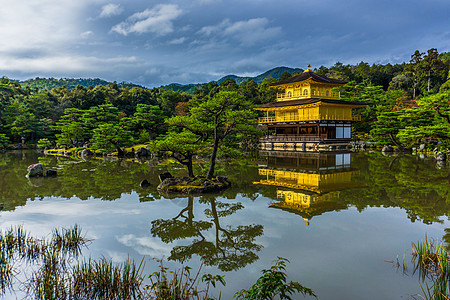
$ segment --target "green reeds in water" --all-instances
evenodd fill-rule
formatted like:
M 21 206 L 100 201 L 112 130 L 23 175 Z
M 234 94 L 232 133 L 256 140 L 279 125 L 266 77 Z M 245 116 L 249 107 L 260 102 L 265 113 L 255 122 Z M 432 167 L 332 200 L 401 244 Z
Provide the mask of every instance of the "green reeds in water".
M 128 260 L 121 264 L 117 265 L 104 259 L 98 261 L 89 260 L 74 266 L 71 281 L 71 297 L 75 299 L 139 299 L 142 291 L 141 290 L 143 278 L 142 274 L 143 268 L 143 259 L 138 266 L 133 260 Z
M 426 236 L 425 240 L 422 240 L 412 246 L 412 259 L 415 265 L 415 268 L 414 272 L 418 271 L 422 280 L 430 279 L 432 283 L 432 287 L 426 284 L 425 289 L 422 285 L 422 289 L 425 295 L 426 299 L 450 299 L 450 269 L 449 254 L 448 250 L 441 241 L 437 241 L 429 240 Z
M 70 259 L 79 255 L 81 252 L 82 247 L 86 246 L 89 241 L 81 234 L 81 230 L 76 224 L 73 228 L 67 229 L 55 230 L 50 240 L 43 238 L 39 239 L 31 236 L 24 230 L 22 226 L 14 227 L 0 233 L 0 295 L 4 294 L 7 290 L 13 287 L 14 274 L 20 274 L 24 263 L 29 266 L 32 265 L 40 265 L 39 270 L 31 275 L 31 281 L 28 285 L 36 288 L 36 295 L 40 295 L 46 299 L 59 299 L 60 297 L 52 298 L 48 298 L 52 295 L 58 295 L 62 283 L 66 277 L 62 276 Z M 54 291 L 50 292 L 49 287 L 53 287 Z

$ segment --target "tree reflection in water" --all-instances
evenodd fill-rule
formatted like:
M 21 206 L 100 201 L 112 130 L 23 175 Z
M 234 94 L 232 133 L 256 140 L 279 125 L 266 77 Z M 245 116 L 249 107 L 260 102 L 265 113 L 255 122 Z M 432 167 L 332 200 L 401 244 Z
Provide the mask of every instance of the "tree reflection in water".
M 223 271 L 227 271 L 236 270 L 254 262 L 259 258 L 256 253 L 262 249 L 261 245 L 257 244 L 255 240 L 259 236 L 263 235 L 263 226 L 259 224 L 231 226 L 229 225 L 225 226 L 221 225 L 221 218 L 228 217 L 244 207 L 241 203 L 237 202 L 233 203 L 227 203 L 219 201 L 213 196 L 204 196 L 200 197 L 199 202 L 203 204 L 209 204 L 209 208 L 204 209 L 205 216 L 210 220 L 195 220 L 194 211 L 194 197 L 190 196 L 186 207 L 182 209 L 178 215 L 171 219 L 158 219 L 151 222 L 151 232 L 154 237 L 159 237 L 164 243 L 170 243 L 179 239 L 191 239 L 191 244 L 184 246 L 175 246 L 171 251 L 170 260 L 174 260 L 183 263 L 190 259 L 195 255 L 200 256 L 206 265 L 212 266 L 216 266 Z M 213 228 L 214 236 L 214 240 L 209 240 L 206 233 Z

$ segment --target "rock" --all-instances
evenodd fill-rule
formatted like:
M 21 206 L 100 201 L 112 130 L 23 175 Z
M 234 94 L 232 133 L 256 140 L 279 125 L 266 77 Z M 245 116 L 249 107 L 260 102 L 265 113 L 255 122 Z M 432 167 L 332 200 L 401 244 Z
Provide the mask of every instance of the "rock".
M 27 169 L 28 172 L 27 177 L 36 177 L 43 176 L 44 172 L 43 167 L 39 162 L 38 164 L 34 164 L 29 166 Z
M 229 181 L 227 176 L 217 176 L 216 179 L 219 183 L 226 184 L 230 184 L 230 181 Z
M 446 161 L 447 157 L 447 154 L 442 152 L 438 152 L 435 157 L 437 161 Z
M 46 171 L 45 174 L 46 177 L 53 177 L 57 176 L 57 170 L 54 170 L 50 169 Z
M 159 173 L 159 178 L 161 182 L 161 183 L 166 179 L 174 178 L 171 173 L 166 171 L 167 172 L 164 172 L 160 174 Z
M 393 152 L 394 150 L 395 149 L 391 146 L 384 146 L 381 151 L 384 152 Z
M 94 155 L 94 154 L 91 150 L 87 149 L 83 149 L 81 152 L 81 157 L 89 157 Z
M 437 161 L 436 164 L 436 168 L 438 169 L 442 169 L 446 168 L 446 162 L 444 161 Z
M 419 149 L 421 151 L 425 150 L 426 145 L 424 144 L 420 144 Z
M 179 178 L 167 178 L 162 182 L 158 185 L 157 189 L 162 192 L 174 194 L 200 194 L 204 193 L 217 192 L 226 188 L 230 186 L 231 184 L 226 177 L 222 177 L 220 182 L 216 179 L 209 180 L 205 178 L 194 178 L 183 177 Z
M 143 147 L 141 147 L 135 152 L 135 156 L 138 157 L 145 157 L 150 155 L 150 151 Z
M 140 185 L 142 188 L 146 188 L 150 186 L 150 183 L 145 179 L 141 181 Z
M 208 188 L 214 185 L 212 182 L 205 178 L 201 178 L 199 182 L 201 183 L 204 188 Z

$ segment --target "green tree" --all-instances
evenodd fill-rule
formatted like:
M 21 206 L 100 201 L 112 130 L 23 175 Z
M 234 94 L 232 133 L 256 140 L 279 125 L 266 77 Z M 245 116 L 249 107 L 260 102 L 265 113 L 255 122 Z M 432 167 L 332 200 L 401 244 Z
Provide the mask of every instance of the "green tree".
M 123 157 L 125 153 L 124 152 L 123 147 L 130 144 L 131 140 L 132 132 L 128 131 L 125 124 L 113 123 L 104 123 L 98 125 L 98 127 L 94 129 L 94 133 L 91 141 L 94 149 L 99 149 L 116 150 L 119 157 Z
M 150 142 L 153 138 L 153 133 L 157 127 L 162 125 L 164 120 L 163 112 L 158 106 L 154 105 L 142 104 L 137 104 L 136 111 L 133 117 L 133 122 L 141 129 L 145 129 L 148 133 L 148 139 Z
M 411 55 L 411 59 L 409 63 L 405 69 L 407 71 L 409 71 L 413 84 L 413 96 L 414 100 L 416 98 L 416 94 L 417 86 L 419 85 L 421 73 L 420 70 L 420 64 L 423 59 L 423 57 L 424 53 L 423 53 L 418 50 L 417 50 Z
M 9 138 L 5 135 L 7 134 L 0 133 L 0 146 L 5 147 L 3 146 L 7 146 L 10 143 Z
M 55 129 L 61 133 L 56 134 L 56 141 L 58 145 L 68 146 L 78 144 L 76 143 L 85 141 L 87 134 L 87 129 L 85 121 L 83 117 L 84 111 L 76 108 L 69 108 L 64 111 L 65 113 L 57 123 L 56 121 Z
M 407 110 L 403 118 L 408 120 L 408 126 L 398 132 L 398 136 L 401 141 L 411 144 L 415 144 L 420 139 L 433 137 L 438 139 L 446 146 L 450 145 L 450 90 L 436 94 L 421 98 L 417 102 L 419 106 L 415 108 Z
M 211 179 L 214 175 L 215 166 L 218 150 L 221 143 L 227 136 L 238 133 L 250 133 L 255 131 L 255 127 L 257 123 L 256 114 L 252 109 L 253 104 L 235 91 L 220 91 L 211 98 L 207 97 L 203 98 L 194 98 L 191 104 L 189 115 L 173 118 L 169 120 L 169 124 L 187 129 L 196 134 L 204 139 L 211 138 L 213 147 L 211 157 L 209 170 L 206 178 Z
M 435 85 L 440 85 L 445 81 L 445 77 L 448 71 L 444 63 L 440 58 L 436 48 L 433 48 L 428 50 L 426 55 L 424 56 L 419 65 L 419 71 L 426 80 L 426 89 L 429 93 L 431 88 L 432 83 Z
M 179 133 L 174 131 L 170 131 L 165 135 L 163 139 L 154 141 L 149 146 L 152 151 L 159 151 L 169 153 L 171 157 L 175 158 L 177 161 L 186 166 L 188 173 L 188 177 L 194 177 L 193 166 L 193 156 L 200 154 L 207 148 L 207 144 L 201 141 L 199 136 L 188 130 L 184 130 Z

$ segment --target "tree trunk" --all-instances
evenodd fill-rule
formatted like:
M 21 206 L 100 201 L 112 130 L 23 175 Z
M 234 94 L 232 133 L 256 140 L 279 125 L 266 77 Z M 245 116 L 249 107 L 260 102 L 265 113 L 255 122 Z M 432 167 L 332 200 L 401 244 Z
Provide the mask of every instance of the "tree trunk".
M 191 178 L 195 177 L 194 176 L 193 170 L 192 155 L 189 155 L 187 159 L 186 165 L 188 170 L 188 176 Z
M 431 76 L 430 72 L 431 73 L 430 69 L 428 72 L 428 81 L 427 90 L 429 93 L 430 90 L 430 86 Z
M 125 155 L 124 151 L 119 147 L 116 146 L 116 149 L 118 153 L 118 157 L 124 157 Z
M 211 157 L 211 161 L 209 170 L 206 178 L 209 179 L 213 178 L 214 174 L 215 164 L 217 153 L 219 141 L 219 139 L 217 135 L 216 128 L 215 131 L 215 136 L 214 140 L 213 151 Z
M 393 134 L 391 133 L 389 133 L 389 136 L 392 142 L 397 146 L 402 149 L 404 149 L 403 145 L 401 145 L 401 143 L 397 141 Z
M 149 142 L 150 142 L 154 139 L 153 138 L 151 129 L 148 129 L 149 138 Z

